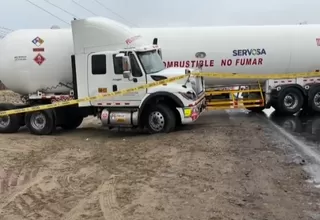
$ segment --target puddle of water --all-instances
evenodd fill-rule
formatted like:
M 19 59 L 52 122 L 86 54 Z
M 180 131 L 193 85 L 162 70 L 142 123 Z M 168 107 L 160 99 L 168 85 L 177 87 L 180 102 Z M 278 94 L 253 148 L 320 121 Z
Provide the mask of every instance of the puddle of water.
M 273 110 L 268 109 L 264 111 L 266 115 L 270 120 L 270 122 L 279 132 L 283 136 L 296 146 L 296 150 L 302 155 L 307 158 L 308 164 L 304 166 L 305 171 L 311 176 L 309 182 L 315 184 L 315 186 L 320 188 L 320 124 L 320 114 L 316 115 L 308 116 L 304 115 L 288 116 L 277 116 Z
M 309 164 L 311 165 L 306 165 L 304 168 L 305 171 L 311 175 L 309 181 L 307 181 L 313 184 L 315 184 L 315 187 L 320 188 L 320 165 L 318 164 Z

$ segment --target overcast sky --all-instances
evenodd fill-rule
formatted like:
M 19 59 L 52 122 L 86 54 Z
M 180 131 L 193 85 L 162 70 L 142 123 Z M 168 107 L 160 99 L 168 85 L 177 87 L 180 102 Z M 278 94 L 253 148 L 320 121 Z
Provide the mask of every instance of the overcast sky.
M 295 24 L 305 21 L 309 23 L 320 23 L 320 0 L 212 0 L 74 0 L 83 6 L 86 10 L 77 5 L 73 0 L 1 0 L 0 13 L 0 27 L 4 27 L 12 29 L 31 28 L 48 28 L 55 24 L 61 27 L 67 27 L 69 25 L 58 19 L 63 20 L 68 23 L 72 18 L 72 16 L 53 6 L 45 1 L 48 1 L 62 8 L 66 11 L 80 18 L 83 18 L 97 15 L 111 18 L 127 24 L 131 24 L 141 27 L 172 26 L 188 26 L 229 25 L 251 25 L 274 24 Z M 48 11 L 58 17 L 59 19 L 29 3 L 30 1 Z M 103 3 L 99 5 L 96 1 Z M 89 9 L 92 13 L 88 12 Z

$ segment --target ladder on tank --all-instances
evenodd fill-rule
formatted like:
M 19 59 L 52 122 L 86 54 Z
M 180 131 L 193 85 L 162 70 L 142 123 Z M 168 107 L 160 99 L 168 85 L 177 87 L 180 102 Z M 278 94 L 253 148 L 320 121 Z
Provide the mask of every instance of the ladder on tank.
M 244 86 L 239 85 L 237 89 L 228 87 L 228 88 L 224 87 L 220 87 L 212 88 L 206 91 L 207 110 L 213 110 L 236 109 L 249 109 L 261 107 L 264 107 L 265 103 L 265 100 L 262 88 L 260 82 L 255 85 L 247 86 L 243 89 Z M 249 88 L 253 86 L 257 87 L 254 90 Z M 246 94 L 245 97 L 241 97 L 240 94 Z

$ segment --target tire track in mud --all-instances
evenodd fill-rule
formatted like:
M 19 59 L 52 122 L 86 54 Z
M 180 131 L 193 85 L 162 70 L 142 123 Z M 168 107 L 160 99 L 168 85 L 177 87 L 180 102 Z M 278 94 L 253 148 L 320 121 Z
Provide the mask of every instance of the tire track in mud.
M 31 181 L 36 177 L 39 172 L 40 168 L 39 167 L 34 169 L 28 169 L 24 167 L 23 167 L 18 170 L 12 170 L 4 171 L 4 175 L 1 177 L 0 178 L 0 195 L 10 191 L 14 188 L 26 184 Z
M 102 187 L 102 191 L 100 194 L 99 199 L 99 203 L 104 216 L 105 220 L 123 220 L 123 216 L 119 208 L 118 204 L 116 200 L 115 185 L 116 187 L 116 177 L 111 175 L 110 180 L 111 181 L 105 182 L 105 183 Z
M 109 179 L 109 180 L 98 186 L 99 187 L 88 196 L 79 201 L 76 206 L 75 206 L 68 212 L 63 216 L 62 220 L 77 220 L 81 216 L 86 215 L 86 217 L 90 219 L 91 216 L 100 214 L 106 220 L 122 220 L 124 219 L 121 211 L 116 200 L 115 185 L 116 187 L 116 178 L 113 174 Z M 88 210 L 88 204 L 98 204 L 97 206 L 93 206 L 96 210 L 90 210 L 90 216 L 86 214 L 84 210 Z
M 20 159 L 16 161 L 7 169 L 0 169 L 0 219 L 1 219 L 12 214 L 20 218 L 23 216 L 24 218 L 33 220 L 45 216 L 51 218 L 57 218 L 64 214 L 60 210 L 67 211 L 69 210 L 65 207 L 58 205 L 60 201 L 56 201 L 54 195 L 41 189 L 41 184 L 49 182 L 50 178 L 50 173 L 46 168 L 45 170 L 46 165 L 43 161 L 54 156 L 63 149 L 67 142 L 65 140 L 57 140 L 44 143 L 43 148 L 38 151 L 31 150 L 28 154 L 23 154 L 15 156 Z M 59 146 L 54 146 L 57 144 L 62 144 Z
M 65 207 L 58 201 L 53 199 L 52 196 L 48 196 L 42 189 L 35 185 L 31 186 L 33 187 L 28 188 L 25 192 L 18 195 L 13 202 L 9 203 L 8 206 L 10 206 L 10 210 L 14 210 L 14 212 L 18 212 L 21 216 L 23 216 L 27 219 L 33 220 L 38 219 L 42 217 L 49 218 L 59 218 L 64 214 L 62 213 L 68 209 Z
M 7 212 L 17 211 L 19 213 L 23 216 L 26 216 L 30 210 L 29 205 L 33 204 L 32 194 L 34 193 L 30 193 L 30 189 L 42 181 L 44 176 L 39 175 L 39 169 L 23 169 L 19 172 L 8 172 L 6 178 L 2 182 L 3 194 L 0 194 L 0 213 L 4 215 Z M 2 219 L 1 214 L 0 219 Z

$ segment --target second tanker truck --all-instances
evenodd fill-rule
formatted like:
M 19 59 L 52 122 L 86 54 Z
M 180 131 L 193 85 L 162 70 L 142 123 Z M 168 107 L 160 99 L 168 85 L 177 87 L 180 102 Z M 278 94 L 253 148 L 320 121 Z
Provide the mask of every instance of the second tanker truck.
M 180 68 L 173 68 L 165 69 L 160 54 L 160 48 L 155 45 L 147 45 L 141 36 L 137 36 L 127 27 L 117 22 L 104 18 L 97 17 L 72 21 L 72 30 L 59 29 L 37 30 L 18 30 L 7 35 L 0 43 L 0 78 L 7 88 L 22 95 L 26 103 L 18 106 L 11 103 L 0 103 L 0 133 L 10 133 L 18 131 L 20 127 L 25 125 L 32 134 L 43 135 L 51 134 L 58 127 L 65 129 L 76 129 L 82 122 L 83 118 L 89 115 L 97 116 L 106 127 L 146 127 L 150 133 L 170 132 L 174 130 L 177 124 L 187 124 L 196 121 L 204 109 L 205 102 L 204 83 L 201 77 L 193 76 L 186 79 L 185 74 L 192 73 L 192 69 Z M 86 100 L 75 105 L 47 109 L 43 106 L 59 101 L 70 100 L 82 99 Z M 124 94 L 93 100 L 85 98 L 118 91 L 126 90 L 130 91 Z M 147 87 L 145 85 L 176 76 L 179 80 L 164 85 L 160 84 L 153 87 Z M 23 112 L 24 108 L 34 106 L 37 111 Z M 12 110 L 17 114 L 1 114 L 7 110 Z M 137 91 L 130 88 L 142 87 Z

